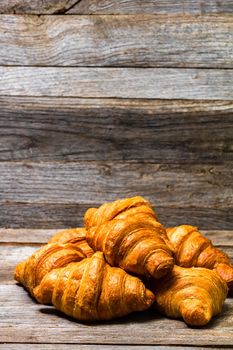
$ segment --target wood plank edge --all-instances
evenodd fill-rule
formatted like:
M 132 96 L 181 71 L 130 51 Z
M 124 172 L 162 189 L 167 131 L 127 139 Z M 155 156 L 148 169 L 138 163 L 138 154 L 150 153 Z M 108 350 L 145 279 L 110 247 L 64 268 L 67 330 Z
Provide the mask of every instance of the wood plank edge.
M 108 350 L 122 350 L 120 349 L 129 350 L 154 350 L 152 349 L 161 350 L 173 350 L 171 349 L 178 350 L 186 349 L 189 350 L 201 350 L 208 349 L 206 350 L 229 349 L 233 349 L 233 346 L 227 346 L 229 347 L 223 346 L 214 347 L 210 346 L 205 347 L 199 346 L 174 345 L 128 345 L 116 344 L 94 343 L 65 343 L 67 342 L 61 343 L 55 343 L 57 344 L 42 342 L 44 343 L 34 343 L 26 342 L 22 343 L 16 342 L 9 342 L 5 343 L 0 341 L 0 349 L 6 349 L 2 345 L 6 344 L 11 346 L 7 350 L 22 349 L 45 349 L 44 346 L 49 350 L 58 349 L 64 349 L 63 347 L 64 345 L 70 349 L 91 350 L 99 350 L 103 349 Z M 78 349 L 77 347 L 78 344 Z

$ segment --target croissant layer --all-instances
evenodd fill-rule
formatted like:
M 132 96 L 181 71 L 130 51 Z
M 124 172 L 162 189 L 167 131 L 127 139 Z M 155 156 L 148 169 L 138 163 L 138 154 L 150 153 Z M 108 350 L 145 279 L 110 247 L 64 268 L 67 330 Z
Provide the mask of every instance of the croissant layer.
M 74 244 L 75 246 L 80 248 L 84 254 L 88 257 L 92 256 L 94 252 L 93 251 L 92 249 L 88 244 L 86 240 L 86 229 L 84 228 L 70 228 L 72 229 L 68 229 L 61 231 L 57 232 L 49 241 L 48 243 L 62 243 L 60 244 L 69 243 Z

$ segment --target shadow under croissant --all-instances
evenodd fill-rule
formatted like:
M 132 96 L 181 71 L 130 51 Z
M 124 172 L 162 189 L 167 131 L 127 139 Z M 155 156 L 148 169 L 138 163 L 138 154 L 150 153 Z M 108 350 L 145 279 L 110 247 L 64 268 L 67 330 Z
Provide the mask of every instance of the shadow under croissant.
M 28 296 L 31 300 L 32 301 L 36 304 L 41 305 L 31 294 L 26 288 L 26 287 L 18 282 L 16 282 L 15 285 L 21 288 L 23 288 L 23 289 L 27 294 Z
M 138 323 L 146 323 L 151 322 L 156 320 L 159 321 L 164 318 L 164 316 L 157 313 L 151 308 L 151 309 L 141 312 L 134 312 L 126 316 L 113 319 L 114 320 L 101 321 L 97 321 L 87 322 L 78 320 L 71 317 L 54 308 L 49 308 L 51 307 L 45 308 L 46 307 L 39 309 L 40 313 L 51 315 L 55 315 L 59 317 L 64 318 L 68 320 L 76 323 L 80 323 L 87 326 L 98 326 L 120 324 L 125 325 L 123 324 Z
M 100 321 L 86 322 L 77 320 L 73 318 L 50 306 L 39 309 L 41 313 L 49 315 L 54 315 L 61 318 L 68 320 L 75 323 L 80 323 L 87 326 L 95 326 L 112 325 L 117 324 L 115 325 L 123 324 L 138 323 L 159 322 L 162 320 L 169 320 L 173 322 L 175 321 L 179 323 L 183 327 L 194 329 L 212 329 L 217 327 L 222 322 L 222 318 L 225 317 L 233 311 L 229 303 L 225 303 L 222 312 L 211 319 L 211 320 L 207 325 L 198 327 L 199 326 L 190 326 L 185 323 L 182 318 L 176 319 L 172 319 L 157 312 L 152 307 L 146 311 L 140 312 L 134 312 L 124 317 L 106 321 Z

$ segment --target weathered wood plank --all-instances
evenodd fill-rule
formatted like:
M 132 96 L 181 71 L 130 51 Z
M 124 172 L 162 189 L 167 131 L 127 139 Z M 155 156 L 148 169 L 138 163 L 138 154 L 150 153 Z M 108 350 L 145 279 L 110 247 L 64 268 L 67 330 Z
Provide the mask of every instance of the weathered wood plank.
M 27 344 L 12 343 L 2 344 L 0 342 L 0 350 L 25 350 L 29 349 L 29 350 L 33 349 L 38 350 L 64 350 L 64 345 L 66 349 L 73 350 L 131 350 L 138 350 L 139 348 L 137 345 L 110 345 L 100 344 L 102 345 L 94 344 L 85 345 L 83 344 L 48 344 L 44 343 L 38 344 L 27 343 Z M 220 347 L 209 347 L 183 346 L 171 346 L 149 345 L 144 346 L 140 346 L 140 349 L 141 350 L 184 350 L 182 349 L 191 350 L 212 350 L 223 349 Z M 231 349 L 233 348 L 228 348 L 224 347 L 224 349 Z
M 97 203 L 81 204 L 69 203 L 70 204 L 52 203 L 26 203 L 9 201 L 1 204 L 0 217 L 0 222 L 2 227 L 15 228 L 20 228 L 25 227 L 29 228 L 33 227 L 38 229 L 49 228 L 59 229 L 61 228 L 81 226 L 83 225 L 83 216 L 86 210 L 91 206 L 97 206 L 101 204 L 101 202 Z M 180 204 L 180 207 L 172 206 L 168 203 L 162 207 L 156 205 L 156 211 L 161 222 L 167 226 L 173 226 L 187 223 L 204 229 L 233 230 L 233 222 L 232 217 L 233 207 L 227 207 L 217 206 L 216 208 L 212 207 L 203 208 L 200 204 L 196 207 L 190 206 L 186 207 Z
M 0 247 L 1 268 L 0 281 L 1 284 L 10 284 L 15 283 L 13 276 L 13 274 L 15 267 L 19 262 L 24 260 L 28 257 L 36 250 L 41 246 L 39 245 L 15 245 L 9 246 L 11 245 L 5 245 L 1 244 Z M 1 337 L 0 338 L 2 341 Z
M 12 342 L 16 338 L 18 343 L 38 343 L 46 341 L 46 343 L 99 344 L 121 344 L 164 345 L 168 344 L 178 345 L 187 344 L 187 338 L 189 345 L 209 346 L 214 345 L 215 347 L 219 345 L 231 346 L 233 333 L 232 329 L 233 321 L 232 309 L 233 305 L 233 300 L 229 299 L 225 302 L 224 311 L 217 317 L 215 317 L 209 325 L 201 329 L 192 329 L 186 326 L 182 320 L 170 320 L 156 313 L 152 310 L 142 313 L 136 313 L 127 317 L 109 322 L 105 322 L 93 324 L 91 326 L 80 323 L 62 315 L 51 307 L 40 305 L 35 303 L 20 286 L 11 285 L 4 288 L 8 297 L 3 297 L 4 301 L 1 307 L 0 334 L 1 342 Z
M 54 68 L 50 67 L 0 67 L 0 95 L 21 96 L 50 96 L 71 97 L 130 98 L 167 99 L 222 100 L 233 100 L 233 70 L 205 69 L 189 69 L 157 68 L 86 68 L 58 67 Z
M 117 1 L 111 0 L 82 0 L 75 6 L 70 9 L 65 13 L 82 14 L 157 14 L 170 13 L 195 14 L 197 15 L 213 13 L 233 13 L 233 4 L 231 0 L 225 0 L 221 1 L 213 0 L 208 1 L 196 0 L 184 0 L 180 1 L 172 0 L 143 0 L 145 1 L 137 0 L 121 0 Z
M 153 203 L 161 221 L 167 226 L 176 225 L 187 223 L 199 226 L 203 229 L 232 229 L 232 165 L 218 166 L 195 165 L 191 166 L 169 165 L 160 165 L 152 163 L 136 162 L 74 162 L 64 163 L 54 162 L 44 163 L 22 162 L 0 162 L 0 195 L 1 209 L 0 214 L 1 226 L 10 227 L 33 227 L 38 228 L 76 226 L 82 225 L 84 212 L 91 206 L 97 206 L 104 202 L 124 197 L 140 194 L 146 197 Z
M 105 16 L 35 16 L 1 15 L 0 20 L 0 65 L 15 66 L 80 66 L 139 67 L 180 67 L 229 68 L 233 68 L 233 17 L 228 15 L 208 16 L 168 16 L 164 15 L 156 16 L 147 15 Z
M 33 162 L 0 162 L 0 203 L 11 201 L 34 203 L 59 203 L 66 204 L 73 203 L 90 205 L 118 199 L 124 197 L 139 194 L 148 198 L 157 207 L 172 206 L 178 208 L 194 206 L 195 207 L 231 208 L 233 204 L 232 169 L 231 165 L 218 165 L 214 166 L 200 165 L 187 166 L 173 165 L 162 165 L 153 163 L 135 162 L 46 162 L 37 163 Z
M 51 99 L 47 98 L 0 97 L 0 160 L 18 160 L 22 159 L 37 160 L 132 160 L 155 161 L 161 163 L 183 163 L 190 164 L 201 163 L 222 164 L 233 159 L 233 103 L 228 101 L 215 101 L 211 102 L 197 101 L 128 100 L 95 99 L 55 98 Z
M 29 349 L 29 350 L 33 349 L 38 350 L 64 350 L 64 345 L 66 349 L 73 350 L 131 350 L 138 350 L 139 348 L 137 345 L 110 345 L 100 344 L 102 345 L 94 344 L 85 345 L 83 344 L 59 344 L 48 344 L 44 343 L 38 344 L 27 343 L 27 344 L 12 343 L 2 344 L 0 342 L 0 350 L 25 350 Z M 171 346 L 149 345 L 144 346 L 140 346 L 140 349 L 141 350 L 184 350 L 182 349 L 191 350 L 212 350 L 223 349 L 220 347 L 208 347 L 184 346 L 186 345 L 178 346 Z M 233 349 L 229 348 L 224 346 L 224 349 Z
M 17 229 L 10 229 L 0 228 L 0 243 L 25 243 L 23 244 L 32 243 L 47 243 L 49 239 L 55 233 L 60 229 L 23 229 L 25 228 Z M 223 237 L 225 237 L 225 234 L 223 234 Z
M 2 0 L 0 4 L 0 14 L 7 14 L 11 13 L 16 14 L 62 14 L 71 8 L 81 0 L 39 0 L 41 1 L 35 0 Z
M 27 229 L 28 228 L 12 229 L 0 228 L 0 243 L 7 243 L 32 244 L 30 243 L 42 244 L 47 243 L 51 236 L 64 228 L 50 229 L 37 229 L 33 228 Z M 202 233 L 207 237 L 212 240 L 213 244 L 216 246 L 228 246 L 233 247 L 233 230 L 201 230 Z
M 53 228 L 83 226 L 83 215 L 90 205 L 83 204 L 76 204 L 44 203 L 29 203 L 11 202 L 1 203 L 0 218 L 1 227 L 20 228 L 25 227 L 44 228 L 48 228 L 55 227 Z M 220 210 L 220 218 L 218 212 L 214 222 L 214 227 L 220 228 L 224 227 L 228 227 L 229 223 L 228 217 L 230 213 L 229 214 L 229 207 L 223 214 Z M 213 225 L 213 218 L 211 213 L 210 220 L 206 221 L 208 222 L 212 221 Z M 203 211 L 201 215 L 203 216 Z M 215 224 L 216 220 L 217 224 Z M 230 224 L 232 228 L 232 224 Z
M 13 277 L 13 272 L 16 266 L 20 261 L 24 260 L 32 254 L 36 250 L 42 245 L 40 244 L 34 244 L 28 245 L 16 243 L 0 243 L 0 261 L 4 262 L 1 268 L 0 281 L 1 284 L 11 284 L 15 283 Z M 225 243 L 223 239 L 223 243 L 217 246 L 222 249 L 233 259 L 233 246 L 223 245 Z
M 0 4 L 0 13 L 35 14 L 61 14 L 65 13 L 84 14 L 93 14 L 97 13 L 102 14 L 134 14 L 136 13 L 141 14 L 146 13 L 150 14 L 173 13 L 199 14 L 214 13 L 233 13 L 233 5 L 231 0 L 225 0 L 221 1 L 213 0 L 206 1 L 198 0 L 185 0 L 181 1 L 169 0 L 144 0 L 143 2 L 140 0 L 121 0 L 117 1 L 109 0 L 58 0 L 43 0 L 39 1 L 35 0 L 2 0 Z

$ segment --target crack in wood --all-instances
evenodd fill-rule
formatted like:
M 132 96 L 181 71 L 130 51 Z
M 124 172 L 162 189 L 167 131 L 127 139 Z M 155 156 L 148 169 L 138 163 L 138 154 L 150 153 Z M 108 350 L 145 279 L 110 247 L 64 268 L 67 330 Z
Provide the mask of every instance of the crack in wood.
M 76 6 L 76 5 L 82 1 L 83 0 L 79 0 L 77 1 L 69 7 L 67 9 L 64 5 L 62 8 L 56 10 L 51 14 L 54 15 L 63 15 L 65 14 Z

